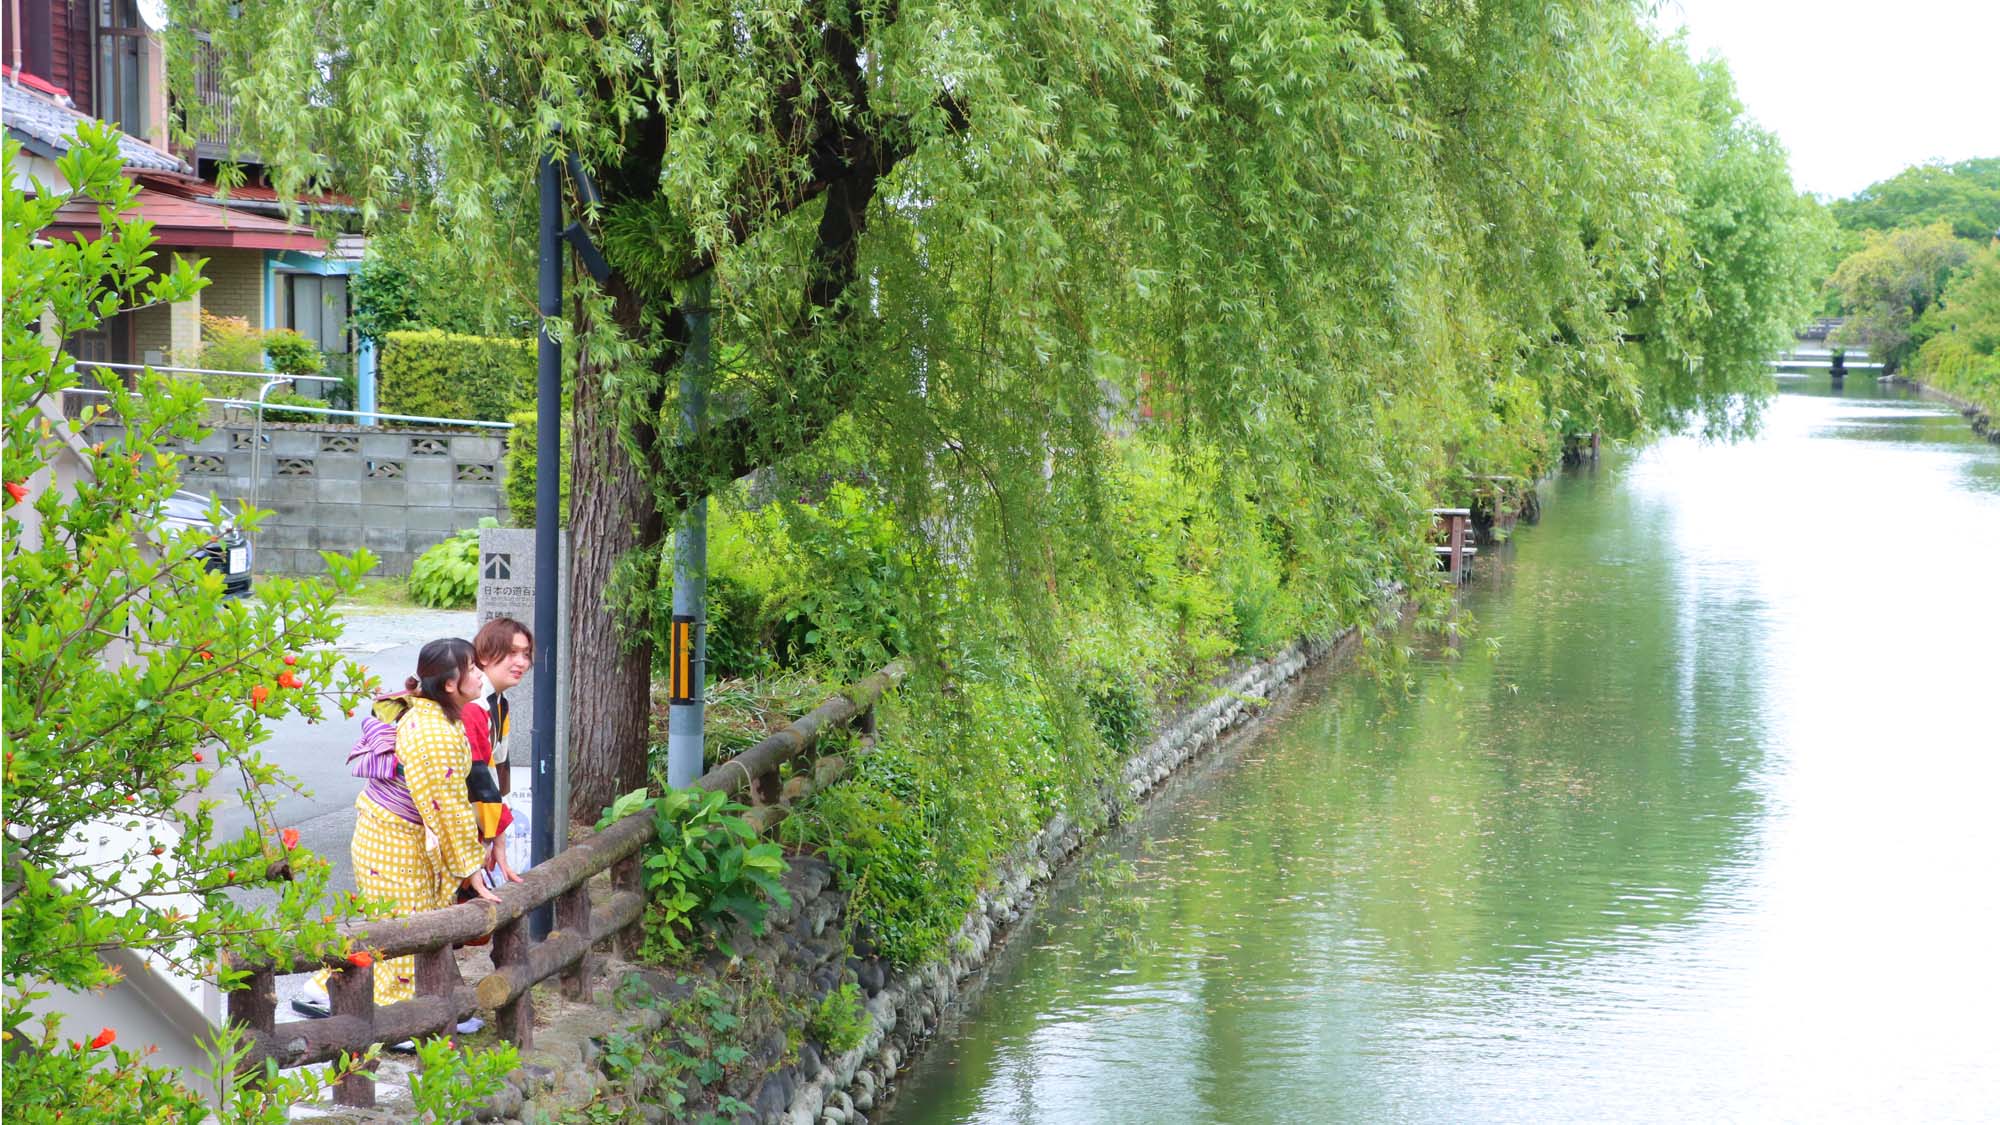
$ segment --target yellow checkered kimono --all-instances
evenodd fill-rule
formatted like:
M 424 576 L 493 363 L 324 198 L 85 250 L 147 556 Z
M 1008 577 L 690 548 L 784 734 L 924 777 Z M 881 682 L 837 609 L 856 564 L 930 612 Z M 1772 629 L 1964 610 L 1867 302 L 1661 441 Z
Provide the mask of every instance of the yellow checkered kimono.
M 448 719 L 436 703 L 421 697 L 407 697 L 407 709 L 396 723 L 396 755 L 422 824 L 414 824 L 363 794 L 356 801 L 357 821 L 351 851 L 358 887 L 366 897 L 393 902 L 401 915 L 452 905 L 458 883 L 482 866 L 484 855 L 466 788 L 469 748 L 459 724 Z M 391 1004 L 414 997 L 414 956 L 405 956 L 376 962 L 374 992 L 376 1004 Z M 378 717 L 394 718 L 380 709 L 386 704 L 405 702 L 401 699 L 378 703 Z

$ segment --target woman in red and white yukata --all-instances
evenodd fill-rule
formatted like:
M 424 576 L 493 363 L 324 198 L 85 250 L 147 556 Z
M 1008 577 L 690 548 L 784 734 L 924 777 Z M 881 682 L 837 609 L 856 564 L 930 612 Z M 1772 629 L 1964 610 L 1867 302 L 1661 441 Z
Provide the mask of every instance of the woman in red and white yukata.
M 498 617 L 484 624 L 472 642 L 473 660 L 483 674 L 490 690 L 464 709 L 463 721 L 473 772 L 472 802 L 481 838 L 487 849 L 485 867 L 498 870 L 503 878 L 513 883 L 521 880 L 508 864 L 504 842 L 505 831 L 512 821 L 511 811 L 499 799 L 510 791 L 511 768 L 506 756 L 511 712 L 505 692 L 519 684 L 533 663 L 533 636 L 526 626 L 512 618 Z M 482 763 L 495 784 L 483 794 L 477 791 Z

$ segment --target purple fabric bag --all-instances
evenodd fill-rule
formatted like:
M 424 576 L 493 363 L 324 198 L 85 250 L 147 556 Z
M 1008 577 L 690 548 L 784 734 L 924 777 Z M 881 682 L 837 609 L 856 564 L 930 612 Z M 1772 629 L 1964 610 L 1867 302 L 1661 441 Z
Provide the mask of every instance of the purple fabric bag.
M 367 781 L 364 794 L 386 810 L 411 823 L 421 824 L 422 820 L 403 778 L 400 763 L 395 755 L 397 725 L 372 713 L 363 720 L 361 734 L 346 760 L 353 776 Z
M 374 781 L 388 781 L 398 779 L 401 773 L 400 764 L 395 755 L 396 725 L 371 714 L 362 721 L 362 733 L 346 758 L 351 772 L 357 778 Z

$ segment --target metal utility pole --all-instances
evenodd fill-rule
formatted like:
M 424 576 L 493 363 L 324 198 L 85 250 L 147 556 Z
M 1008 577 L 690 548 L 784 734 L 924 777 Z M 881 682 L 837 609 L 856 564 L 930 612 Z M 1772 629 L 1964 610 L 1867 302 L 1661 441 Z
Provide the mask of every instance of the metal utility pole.
M 691 784 L 704 770 L 706 517 L 708 501 L 706 494 L 689 504 L 676 531 L 673 576 L 672 615 L 669 651 L 669 709 L 668 784 L 677 787 Z M 683 362 L 680 392 L 685 440 L 693 441 L 704 429 L 706 392 L 712 358 L 712 271 L 692 280 L 689 295 L 689 343 Z
M 561 347 L 550 331 L 550 321 L 562 312 L 561 197 L 557 165 L 551 153 L 544 151 L 539 162 L 539 310 L 541 318 L 537 336 L 537 379 L 535 593 L 534 629 L 536 644 L 533 700 L 531 864 L 538 867 L 555 856 L 555 749 L 558 666 L 558 604 L 560 579 Z M 552 909 L 546 905 L 532 913 L 528 927 L 535 941 L 545 937 L 551 928 Z

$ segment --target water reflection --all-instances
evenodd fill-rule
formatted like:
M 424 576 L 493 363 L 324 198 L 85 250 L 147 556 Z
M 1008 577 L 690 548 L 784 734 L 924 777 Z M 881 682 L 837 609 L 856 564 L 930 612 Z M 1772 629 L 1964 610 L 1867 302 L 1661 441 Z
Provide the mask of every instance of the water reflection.
M 2000 829 L 1984 807 L 2000 778 L 2000 737 L 1976 709 L 1991 691 L 2000 609 L 1980 578 L 2000 555 L 2000 451 L 1972 439 L 1956 415 L 1860 379 L 1836 392 L 1823 379 L 1788 382 L 1757 441 L 1725 446 L 1678 438 L 1557 483 L 1504 573 L 1471 595 L 1482 633 L 1502 642 L 1426 668 L 1416 696 L 1390 701 L 1350 678 L 1333 681 L 1257 742 L 1189 779 L 1068 882 L 1006 955 L 955 1041 L 936 1046 L 903 1085 L 894 1120 L 1002 1122 L 1981 1119 L 2000 1109 L 1999 1035 L 1986 1015 L 2000 999 L 1990 888 Z

